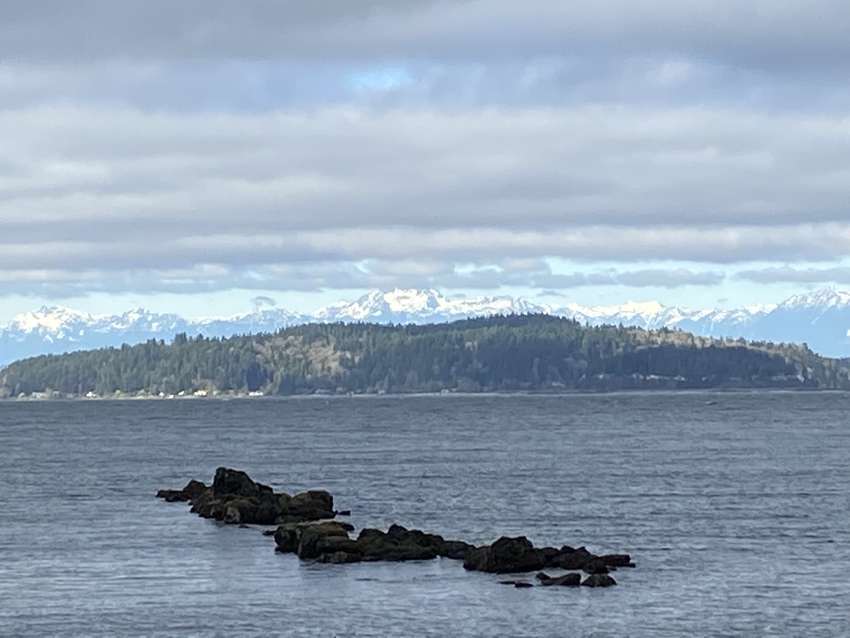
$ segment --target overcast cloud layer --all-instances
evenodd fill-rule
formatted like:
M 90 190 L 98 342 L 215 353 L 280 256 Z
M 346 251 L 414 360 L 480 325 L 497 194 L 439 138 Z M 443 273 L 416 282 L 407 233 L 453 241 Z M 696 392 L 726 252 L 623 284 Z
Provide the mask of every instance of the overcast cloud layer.
M 606 286 L 718 289 L 727 281 L 808 285 L 850 282 L 850 83 L 850 3 L 834 1 L 681 2 L 675 0 L 574 2 L 486 0 L 369 0 L 144 2 L 40 0 L 3 7 L 0 23 L 0 294 L 62 298 L 97 292 L 146 294 L 232 290 L 295 291 L 405 286 L 490 290 L 506 287 L 544 291 Z

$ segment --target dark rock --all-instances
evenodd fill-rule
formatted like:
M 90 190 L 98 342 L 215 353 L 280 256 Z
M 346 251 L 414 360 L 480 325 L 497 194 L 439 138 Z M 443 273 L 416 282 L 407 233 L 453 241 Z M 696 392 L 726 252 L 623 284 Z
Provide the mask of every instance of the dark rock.
M 444 540 L 441 536 L 425 533 L 419 530 L 408 530 L 402 526 L 392 524 L 386 533 L 373 529 L 368 528 L 361 531 L 357 541 L 363 553 L 364 560 L 377 561 L 395 561 L 430 560 L 437 557 L 445 544 Z
M 281 494 L 278 498 L 278 513 L 277 522 L 282 523 L 286 522 L 330 519 L 335 516 L 333 505 L 333 497 L 329 492 L 322 490 L 311 490 L 292 496 Z
M 600 556 L 600 558 L 604 563 L 610 567 L 634 567 L 634 563 L 632 563 L 630 555 L 626 554 L 611 554 Z
M 168 502 L 184 502 L 193 500 L 202 494 L 208 488 L 205 484 L 194 479 L 189 481 L 183 489 L 179 490 L 169 489 L 159 490 L 156 495 L 159 498 L 163 498 Z
M 508 537 L 501 537 L 491 545 L 472 549 L 467 552 L 463 565 L 465 569 L 493 573 L 516 573 L 536 571 L 546 566 L 546 560 L 544 554 L 539 550 L 535 549 L 530 541 L 525 536 L 512 538 Z
M 216 471 L 212 487 L 214 496 L 220 497 L 224 495 L 241 496 L 249 497 L 257 495 L 262 488 L 271 493 L 271 488 L 261 485 L 253 481 L 245 472 L 228 468 L 220 467 Z
M 584 564 L 582 568 L 583 571 L 589 574 L 605 574 L 609 573 L 609 569 L 601 558 L 594 558 Z M 612 567 L 612 569 L 616 569 L 616 567 Z
M 580 585 L 581 581 L 581 576 L 577 573 L 568 573 L 561 576 L 553 577 L 539 578 L 541 574 L 537 574 L 542 586 L 567 586 L 576 587 Z
M 438 551 L 439 555 L 443 557 L 455 560 L 464 560 L 470 551 L 476 548 L 475 547 L 466 542 L 453 540 L 444 541 L 444 542 Z
M 192 481 L 182 490 L 161 490 L 157 495 L 168 500 L 189 500 L 192 505 L 191 511 L 203 517 L 217 520 L 230 524 L 254 524 L 269 525 L 277 523 L 312 521 L 334 518 L 333 497 L 326 491 L 314 490 L 291 496 L 287 494 L 275 494 L 272 488 L 252 480 L 245 472 L 222 467 L 216 470 L 212 486 L 208 487 L 197 481 Z
M 582 586 L 591 587 L 607 587 L 617 585 L 616 581 L 609 575 L 596 573 L 588 576 L 581 584 Z
M 319 562 L 333 564 L 343 564 L 359 562 L 363 559 L 359 554 L 353 554 L 342 551 L 338 551 L 330 554 L 326 553 L 319 556 L 317 560 Z
M 576 549 L 569 546 L 563 546 L 558 553 L 547 560 L 546 566 L 566 570 L 582 570 L 589 562 L 595 558 L 590 552 L 583 547 Z
M 276 551 L 283 553 L 296 553 L 298 546 L 298 524 L 286 524 L 280 526 L 274 531 L 274 535 L 276 546 Z
M 326 522 L 296 528 L 298 543 L 296 553 L 300 559 L 313 559 L 318 558 L 323 554 L 331 554 L 341 551 L 348 553 L 360 554 L 357 542 L 352 540 L 343 526 L 335 522 Z
M 277 551 L 283 553 L 295 553 L 302 559 L 315 559 L 320 562 L 341 563 L 364 561 L 392 561 L 430 560 L 440 556 L 452 557 L 464 554 L 472 547 L 460 541 L 445 541 L 442 536 L 426 533 L 419 530 L 410 530 L 398 525 L 392 525 L 387 532 L 369 528 L 363 529 L 355 541 L 347 535 L 355 528 L 349 523 L 331 521 L 322 523 L 289 523 L 278 526 L 274 533 Z
M 351 511 L 349 510 L 344 510 L 340 511 L 335 511 L 336 516 L 343 516 L 348 517 L 346 516 L 351 516 Z
M 354 525 L 328 520 L 337 515 L 350 516 L 350 511 L 335 512 L 332 494 L 322 490 L 313 490 L 294 495 L 274 492 L 271 487 L 256 482 L 242 471 L 222 467 L 217 469 L 211 487 L 193 479 L 182 490 L 159 490 L 156 496 L 169 501 L 190 501 L 192 513 L 242 527 L 252 524 L 268 525 L 277 524 L 277 529 L 262 532 L 267 536 L 275 536 L 276 552 L 295 553 L 299 558 L 338 564 L 366 561 L 395 561 L 428 560 L 438 557 L 462 560 L 464 569 L 494 573 L 524 573 L 549 568 L 586 571 L 589 575 L 582 583 L 578 573 L 552 577 L 542 571 L 536 575 L 544 586 L 572 586 L 605 587 L 617 584 L 608 572 L 619 567 L 635 567 L 628 554 L 595 556 L 583 547 L 537 548 L 525 537 L 501 537 L 489 546 L 476 547 L 470 544 L 398 525 L 391 525 L 387 531 L 366 528 L 353 540 L 348 534 L 354 531 Z M 532 587 L 530 583 L 523 581 L 501 581 L 519 587 Z

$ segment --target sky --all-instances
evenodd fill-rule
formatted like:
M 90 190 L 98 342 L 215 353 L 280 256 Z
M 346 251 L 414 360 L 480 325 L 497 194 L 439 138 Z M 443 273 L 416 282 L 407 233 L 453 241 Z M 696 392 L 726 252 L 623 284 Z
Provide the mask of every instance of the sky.
M 850 6 L 845 0 L 671 0 L 568 2 L 549 0 L 242 0 L 148 0 L 142 4 L 109 0 L 27 0 L 0 8 L 0 322 L 40 305 L 58 304 L 95 312 L 118 312 L 138 306 L 192 316 L 245 312 L 258 300 L 302 312 L 376 288 L 434 288 L 450 294 L 521 295 L 536 301 L 574 301 L 588 305 L 650 300 L 691 307 L 727 307 L 780 301 L 790 295 L 826 286 L 850 287 Z

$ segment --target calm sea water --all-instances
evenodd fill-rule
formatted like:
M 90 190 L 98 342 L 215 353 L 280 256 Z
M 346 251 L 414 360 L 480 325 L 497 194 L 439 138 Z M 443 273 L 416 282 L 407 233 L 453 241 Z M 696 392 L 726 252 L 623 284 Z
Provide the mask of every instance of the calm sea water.
M 741 394 L 673 393 L 584 396 L 478 396 L 206 401 L 0 403 L 0 635 L 193 635 L 606 636 L 850 635 L 850 428 L 847 421 L 850 395 L 773 393 Z M 520 590 L 498 585 L 499 576 L 467 572 L 450 560 L 403 564 L 313 565 L 273 553 L 274 541 L 253 529 L 224 527 L 190 514 L 187 507 L 154 499 L 157 488 L 182 486 L 190 477 L 209 481 L 220 464 L 245 469 L 254 478 L 288 492 L 326 487 L 358 527 L 403 524 L 474 542 L 490 542 L 503 534 L 526 534 L 537 544 L 584 544 L 594 552 L 631 552 L 639 568 L 615 573 L 620 586 L 606 590 L 543 588 Z

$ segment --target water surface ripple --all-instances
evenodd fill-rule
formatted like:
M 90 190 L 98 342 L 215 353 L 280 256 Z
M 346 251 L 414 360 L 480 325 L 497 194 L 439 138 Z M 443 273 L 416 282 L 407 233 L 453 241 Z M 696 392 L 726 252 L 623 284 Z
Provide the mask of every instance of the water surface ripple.
M 0 463 L 5 481 L 0 494 L 0 635 L 327 636 L 337 635 L 606 636 L 850 635 L 850 480 L 849 395 L 777 393 L 656 393 L 638 394 L 538 396 L 361 397 L 333 399 L 0 403 Z M 639 568 L 615 573 L 621 586 L 607 590 L 539 588 L 520 590 L 497 585 L 497 576 L 465 573 L 460 564 L 446 560 L 404 564 L 313 565 L 273 553 L 273 542 L 255 529 L 228 528 L 190 515 L 187 508 L 152 498 L 158 488 L 183 486 L 190 477 L 208 481 L 220 464 L 245 469 L 256 479 L 288 492 L 321 487 L 333 492 L 339 509 L 351 509 L 354 525 L 384 527 L 394 522 L 474 542 L 490 542 L 502 534 L 526 534 L 537 544 L 585 544 L 593 552 L 630 552 Z

